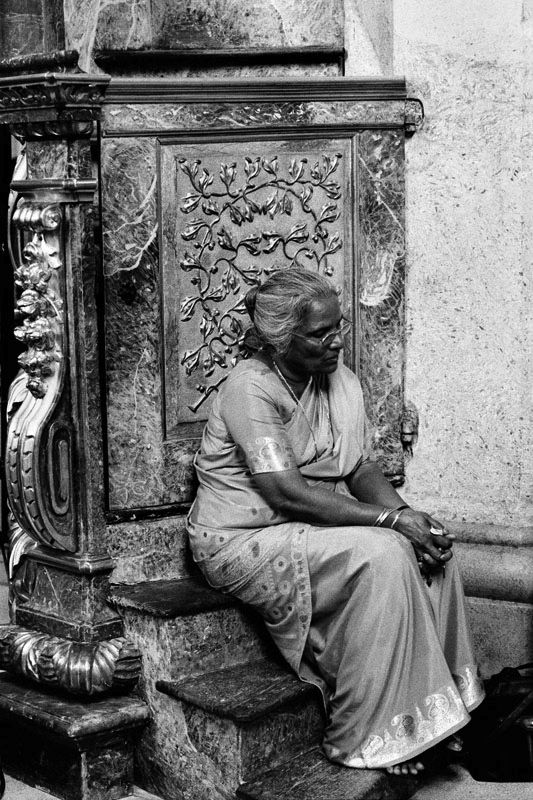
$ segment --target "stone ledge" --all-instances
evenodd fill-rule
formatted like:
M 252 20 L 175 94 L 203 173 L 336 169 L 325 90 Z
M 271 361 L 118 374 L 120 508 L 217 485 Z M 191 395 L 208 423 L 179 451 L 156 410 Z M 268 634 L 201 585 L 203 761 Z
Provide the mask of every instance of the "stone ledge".
M 287 704 L 315 695 L 320 699 L 319 691 L 312 685 L 301 682 L 294 673 L 287 668 L 272 661 L 261 660 L 256 662 L 226 668 L 194 677 L 184 681 L 159 681 L 155 684 L 157 689 L 177 699 L 194 705 L 204 710 L 239 723 L 247 723 L 252 722 Z
M 216 610 L 237 605 L 238 601 L 213 589 L 198 576 L 178 579 L 149 581 L 132 585 L 120 584 L 114 584 L 110 586 L 109 602 L 119 609 L 134 610 L 147 615 L 168 619 Z
M 43 729 L 73 740 L 118 729 L 143 727 L 149 719 L 150 712 L 146 703 L 136 697 L 113 697 L 83 703 L 77 700 L 70 700 L 43 689 L 37 689 L 23 681 L 4 673 L 0 673 L 0 717 L 6 715 L 17 716 Z
M 533 528 L 501 525 L 480 524 L 450 522 L 446 524 L 450 531 L 456 534 L 458 542 L 463 543 L 490 545 L 497 545 L 513 547 L 533 547 Z
M 454 546 L 465 588 L 465 593 L 469 596 L 525 603 L 533 603 L 533 548 L 456 542 Z

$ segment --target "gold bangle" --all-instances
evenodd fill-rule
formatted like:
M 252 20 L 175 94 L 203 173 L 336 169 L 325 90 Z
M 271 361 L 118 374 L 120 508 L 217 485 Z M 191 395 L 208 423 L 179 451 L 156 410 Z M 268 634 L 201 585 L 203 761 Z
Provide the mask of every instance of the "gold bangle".
M 389 515 L 393 513 L 393 509 L 385 508 L 380 512 L 373 525 L 375 527 L 381 527 Z
M 401 514 L 404 509 L 398 510 L 395 516 L 390 525 L 390 528 L 394 530 L 395 529 L 394 527 L 398 520 Z

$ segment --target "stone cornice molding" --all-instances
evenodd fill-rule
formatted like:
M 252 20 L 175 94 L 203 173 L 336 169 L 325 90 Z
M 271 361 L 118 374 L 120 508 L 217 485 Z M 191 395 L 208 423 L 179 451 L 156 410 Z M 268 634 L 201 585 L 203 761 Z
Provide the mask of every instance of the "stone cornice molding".
M 65 72 L 69 71 L 76 72 L 80 72 L 78 65 L 79 53 L 75 50 L 59 50 L 51 52 L 25 55 L 8 58 L 0 58 L 0 74 L 5 75 L 16 75 L 41 72 L 48 70 Z
M 358 79 L 354 78 L 334 77 L 336 78 L 220 79 L 179 81 L 166 79 L 114 78 L 110 83 L 104 99 L 105 104 L 136 103 L 171 103 L 240 102 L 270 102 L 325 101 L 406 100 L 406 84 L 404 78 L 385 79 L 381 78 Z
M 97 185 L 96 179 L 40 179 L 38 180 L 28 180 L 12 181 L 10 188 L 15 192 L 29 200 L 43 200 L 47 203 L 92 202 Z
M 110 556 L 99 554 L 86 554 L 72 555 L 62 552 L 59 554 L 52 550 L 48 550 L 38 545 L 32 552 L 32 559 L 37 563 L 60 568 L 64 571 L 79 575 L 96 575 L 102 573 L 109 573 L 113 568 L 113 562 Z
M 0 124 L 9 124 L 16 135 L 25 138 L 83 137 L 92 134 L 92 121 L 100 119 L 102 106 L 110 77 L 105 75 L 92 75 L 83 73 L 46 72 L 35 74 L 9 75 L 0 78 Z

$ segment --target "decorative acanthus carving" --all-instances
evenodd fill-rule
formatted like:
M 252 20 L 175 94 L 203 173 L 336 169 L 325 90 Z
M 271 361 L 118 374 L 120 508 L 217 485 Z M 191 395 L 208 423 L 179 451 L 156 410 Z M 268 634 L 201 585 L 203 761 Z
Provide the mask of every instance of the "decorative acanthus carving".
M 15 271 L 15 283 L 22 290 L 16 304 L 16 315 L 23 323 L 15 328 L 15 338 L 27 345 L 27 351 L 20 356 L 18 361 L 29 377 L 27 387 L 34 397 L 43 398 L 48 390 L 46 379 L 53 375 L 61 358 L 60 342 L 62 317 L 61 312 L 62 303 L 57 290 L 57 279 L 54 275 L 61 265 L 59 258 L 59 244 L 57 236 L 45 235 L 57 231 L 61 221 L 61 208 L 54 204 L 43 206 L 35 203 L 23 203 L 14 211 L 13 224 L 34 232 L 32 240 L 23 249 L 23 262 Z
M 12 224 L 21 230 L 22 255 L 21 262 L 15 269 L 15 281 L 20 291 L 16 304 L 16 316 L 20 322 L 15 329 L 15 337 L 26 345 L 26 350 L 18 357 L 22 370 L 11 385 L 8 403 L 9 422 L 6 451 L 6 464 L 8 499 L 17 523 L 39 543 L 73 552 L 77 546 L 71 485 L 72 435 L 69 422 L 58 412 L 65 381 L 64 330 L 61 263 L 60 259 L 62 210 L 59 204 L 24 200 L 15 207 Z
M 405 128 L 406 134 L 411 135 L 420 129 L 424 120 L 424 108 L 422 103 L 419 99 L 409 98 L 405 102 Z
M 8 625 L 0 628 L 0 669 L 8 669 L 42 685 L 79 695 L 92 696 L 112 691 L 114 693 L 131 690 L 137 682 L 141 671 L 141 654 L 131 643 L 122 637 L 96 642 L 76 642 L 36 631 L 22 629 L 17 626 Z
M 293 158 L 286 164 L 279 156 L 245 158 L 239 167 L 236 162 L 222 163 L 218 173 L 201 166 L 201 161 L 176 157 L 176 172 L 185 174 L 190 191 L 179 199 L 182 214 L 196 214 L 180 233 L 182 241 L 190 243 L 179 263 L 181 270 L 191 274 L 190 284 L 196 288 L 195 294 L 185 296 L 181 302 L 181 322 L 186 323 L 194 319 L 200 333 L 200 343 L 183 353 L 181 361 L 187 377 L 201 368 L 204 377 L 196 386 L 199 398 L 188 407 L 194 414 L 227 377 L 219 374 L 212 383 L 208 380 L 218 368 L 224 369 L 235 364 L 241 356 L 237 347 L 242 341 L 245 327 L 241 319 L 245 312 L 243 295 L 247 288 L 256 284 L 274 268 L 304 267 L 321 271 L 330 278 L 335 274 L 330 257 L 343 247 L 340 230 L 330 228 L 341 217 L 337 201 L 342 198 L 341 184 L 334 178 L 342 155 L 323 154 L 314 165 L 308 165 L 308 158 Z

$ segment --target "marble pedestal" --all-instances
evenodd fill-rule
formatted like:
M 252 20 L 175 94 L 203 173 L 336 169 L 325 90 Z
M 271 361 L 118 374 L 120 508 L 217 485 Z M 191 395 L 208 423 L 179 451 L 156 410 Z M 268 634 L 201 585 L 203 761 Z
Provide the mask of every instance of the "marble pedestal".
M 37 786 L 65 800 L 115 800 L 131 794 L 133 786 L 133 756 L 135 740 L 149 718 L 149 707 L 137 697 L 106 698 L 93 702 L 78 702 L 36 689 L 4 673 L 0 673 L 0 751 L 4 768 L 12 776 L 30 785 Z

